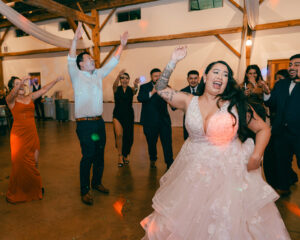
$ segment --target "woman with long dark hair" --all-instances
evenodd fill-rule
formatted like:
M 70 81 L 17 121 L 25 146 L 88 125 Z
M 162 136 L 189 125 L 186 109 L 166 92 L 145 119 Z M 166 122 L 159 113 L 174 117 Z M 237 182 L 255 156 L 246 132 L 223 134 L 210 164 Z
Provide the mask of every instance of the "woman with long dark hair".
M 185 239 L 192 240 L 236 240 L 247 239 L 264 240 L 277 239 L 286 240 L 290 239 L 283 222 L 274 203 L 278 196 L 275 191 L 261 178 L 260 166 L 263 153 L 270 136 L 270 130 L 267 124 L 261 120 L 248 104 L 242 91 L 234 80 L 232 70 L 225 61 L 214 62 L 208 65 L 203 76 L 203 89 L 200 97 L 176 91 L 168 87 L 169 78 L 177 62 L 183 59 L 186 55 L 186 47 L 179 47 L 173 52 L 171 60 L 164 70 L 155 87 L 159 95 L 171 105 L 185 112 L 187 118 L 185 122 L 189 135 L 173 164 L 160 181 L 160 187 L 153 198 L 153 204 L 154 212 L 144 219 L 141 223 L 146 232 L 144 240 L 181 240 Z M 247 134 L 250 130 L 256 134 L 256 144 Z
M 35 200 L 42 199 L 42 186 L 41 177 L 38 168 L 38 161 L 40 146 L 39 140 L 35 123 L 34 113 L 35 109 L 33 101 L 40 97 L 53 87 L 55 84 L 64 79 L 60 77 L 46 85 L 36 92 L 26 95 L 25 89 L 26 85 L 25 82 L 31 78 L 28 78 L 19 79 L 18 77 L 12 77 L 8 83 L 8 86 L 11 91 L 6 98 L 7 104 L 12 113 L 14 119 L 10 135 L 11 156 L 12 166 L 10 177 L 8 190 L 6 196 L 7 201 L 11 203 L 25 202 Z
M 244 92 L 247 97 L 250 104 L 259 116 L 265 121 L 267 116 L 266 109 L 264 106 L 263 97 L 263 85 L 265 85 L 266 84 L 263 79 L 261 72 L 258 66 L 256 65 L 249 65 L 246 70 L 243 85 Z
M 129 74 L 122 70 L 118 75 L 113 85 L 113 89 L 115 102 L 115 107 L 113 111 L 113 123 L 116 142 L 116 146 L 118 150 L 118 167 L 123 167 L 123 165 L 129 163 L 129 156 L 133 142 L 134 126 L 134 111 L 132 105 L 133 100 L 133 96 L 137 93 L 139 81 L 137 78 L 134 83 L 134 87 L 130 87 L 129 84 L 130 78 Z

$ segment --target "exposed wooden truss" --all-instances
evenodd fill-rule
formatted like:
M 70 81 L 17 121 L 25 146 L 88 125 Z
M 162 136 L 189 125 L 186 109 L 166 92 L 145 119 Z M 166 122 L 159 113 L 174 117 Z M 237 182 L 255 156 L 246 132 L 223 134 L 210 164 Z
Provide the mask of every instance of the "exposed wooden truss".
M 214 35 L 226 46 L 238 57 L 240 58 L 241 56 L 241 54 L 235 49 L 223 38 L 218 34 Z
M 244 12 L 244 8 L 242 7 L 237 3 L 233 0 L 227 0 L 234 5 L 236 7 L 242 12 Z
M 96 21 L 95 17 L 90 16 L 85 14 L 81 12 L 68 7 L 62 4 L 56 2 L 52 0 L 23 0 L 24 3 L 37 7 L 46 9 L 49 12 L 59 16 L 68 17 L 78 21 L 95 25 Z
M 95 1 L 89 0 L 55 0 L 59 4 L 74 10 L 78 9 L 78 3 L 82 8 L 82 12 L 86 13 L 87 12 L 91 12 L 92 9 L 101 10 L 111 9 L 120 7 L 125 6 L 138 4 L 159 1 L 157 0 L 99 0 Z M 48 2 L 48 0 L 7 0 L 7 2 L 16 2 L 14 9 L 30 20 L 30 21 L 35 22 L 53 19 L 57 18 L 61 15 L 56 12 L 50 11 L 56 9 L 52 7 L 44 9 L 42 5 L 39 5 L 39 7 L 35 7 L 27 5 L 24 1 L 28 1 L 37 2 L 41 1 L 44 2 Z M 9 21 L 0 18 L 0 28 L 7 27 L 12 25 Z M 62 15 L 65 17 L 66 15 Z M 50 1 L 53 2 L 53 0 Z
M 233 28 L 218 29 L 205 31 L 194 32 L 190 32 L 178 34 L 158 36 L 151 37 L 137 38 L 133 38 L 128 40 L 128 44 L 143 43 L 159 41 L 178 39 L 182 39 L 196 37 L 210 36 L 215 35 L 237 33 L 242 32 L 243 27 L 237 27 Z M 4 53 L 0 54 L 0 56 L 16 56 L 36 54 L 42 53 L 68 51 L 68 49 L 64 48 L 50 48 L 48 49 L 32 50 L 28 51 L 16 52 Z M 268 29 L 274 29 L 283 27 L 282 22 L 275 22 L 273 23 L 257 25 L 255 29 L 258 31 Z M 105 42 L 100 42 L 100 47 L 115 46 L 120 44 L 120 41 L 109 41 Z M 300 26 L 300 18 L 295 20 L 285 21 L 285 27 L 294 26 Z M 269 24 L 274 26 L 271 28 L 265 25 L 269 26 Z

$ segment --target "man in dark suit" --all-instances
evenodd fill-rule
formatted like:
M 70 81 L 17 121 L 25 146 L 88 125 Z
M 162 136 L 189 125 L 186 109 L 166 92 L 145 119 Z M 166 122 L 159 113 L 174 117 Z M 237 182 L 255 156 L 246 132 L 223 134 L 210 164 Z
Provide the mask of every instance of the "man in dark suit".
M 298 167 L 300 167 L 300 109 L 299 105 L 300 101 L 300 76 L 298 78 L 300 62 L 300 53 L 291 57 L 288 70 L 290 77 L 279 81 L 275 84 L 274 88 L 270 93 L 266 85 L 264 85 L 264 90 L 265 94 L 264 98 L 266 106 L 270 107 L 276 111 L 272 126 L 272 136 L 274 143 L 274 149 L 275 153 L 274 166 L 276 174 L 276 180 L 273 187 L 277 189 L 277 192 L 281 195 L 285 195 L 290 193 L 290 186 L 297 182 L 298 180 L 297 174 L 292 169 L 292 164 L 293 155 L 295 154 L 297 159 Z
M 156 168 L 155 163 L 157 159 L 157 148 L 156 148 L 158 137 L 159 135 L 162 144 L 164 155 L 165 162 L 168 168 L 170 167 L 173 161 L 172 142 L 172 136 L 171 121 L 168 110 L 167 104 L 156 92 L 154 85 L 161 75 L 161 71 L 156 68 L 151 70 L 150 74 L 151 78 L 151 81 L 143 85 L 141 85 L 139 93 L 137 97 L 138 101 L 142 103 L 141 118 L 140 122 L 143 126 L 143 130 L 147 140 L 149 157 L 150 157 L 150 168 Z
M 41 118 L 41 116 L 43 121 L 45 119 L 44 110 L 44 106 L 42 102 L 42 97 L 41 97 L 34 100 L 35 110 L 39 121 Z M 32 87 L 32 92 L 33 92 L 37 91 L 41 89 L 41 85 L 39 83 L 37 78 L 34 78 L 33 81 L 32 85 L 33 89 Z
M 192 70 L 188 72 L 187 77 L 187 81 L 189 85 L 182 89 L 180 91 L 190 93 L 194 95 L 199 95 L 199 86 L 200 88 L 199 81 L 199 72 L 195 70 Z M 187 131 L 185 127 L 185 117 L 184 115 L 183 122 L 184 139 L 185 141 L 188 137 L 189 136 Z

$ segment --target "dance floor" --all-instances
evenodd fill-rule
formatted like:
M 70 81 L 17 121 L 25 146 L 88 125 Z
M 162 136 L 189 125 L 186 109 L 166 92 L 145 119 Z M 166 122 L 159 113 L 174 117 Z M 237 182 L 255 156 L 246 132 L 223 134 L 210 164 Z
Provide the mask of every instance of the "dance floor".
M 55 240 L 59 239 L 74 240 L 139 240 L 143 235 L 143 230 L 138 223 L 152 211 L 151 206 L 151 199 L 159 185 L 159 180 L 166 170 L 163 160 L 163 153 L 160 143 L 158 143 L 158 156 L 157 169 L 150 169 L 146 142 L 141 125 L 135 125 L 134 144 L 132 150 L 130 165 L 122 168 L 117 168 L 117 152 L 111 123 L 106 124 L 107 141 L 105 152 L 105 167 L 103 179 L 103 184 L 110 189 L 110 195 L 105 195 L 94 191 L 94 206 L 86 206 L 81 202 L 79 188 L 79 164 L 81 156 L 79 143 L 75 131 L 76 124 L 72 122 L 59 123 L 55 121 L 38 122 L 37 125 L 41 144 L 40 161 L 40 170 L 45 190 L 44 200 L 14 205 L 6 202 L 5 195 L 8 185 L 11 166 L 10 157 L 9 136 L 7 132 L 0 136 L 0 240 L 7 240 Z M 277 205 L 293 240 L 300 240 L 300 182 L 292 187 L 292 194 L 277 201 Z M 173 145 L 174 157 L 178 153 L 183 142 L 182 127 L 173 128 Z M 293 166 L 296 170 L 295 160 Z M 297 169 L 299 178 L 300 173 Z

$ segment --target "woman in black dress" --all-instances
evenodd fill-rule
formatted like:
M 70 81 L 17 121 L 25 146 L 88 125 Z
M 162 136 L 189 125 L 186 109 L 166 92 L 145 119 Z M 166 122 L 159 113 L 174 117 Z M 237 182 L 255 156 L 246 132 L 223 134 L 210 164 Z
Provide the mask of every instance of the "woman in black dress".
M 133 143 L 134 121 L 134 112 L 132 107 L 133 97 L 137 92 L 138 89 L 139 79 L 135 80 L 133 88 L 129 86 L 130 76 L 123 70 L 120 72 L 113 85 L 113 89 L 115 102 L 115 105 L 113 113 L 113 123 L 116 142 L 116 147 L 118 150 L 119 157 L 118 158 L 118 167 L 123 167 L 123 165 L 129 163 L 129 156 L 131 148 Z
M 245 95 L 248 97 L 248 101 L 258 115 L 265 121 L 266 121 L 266 117 L 267 115 L 263 99 L 263 85 L 267 85 L 266 84 L 263 79 L 261 72 L 258 66 L 256 65 L 249 65 L 246 70 L 243 86 Z

